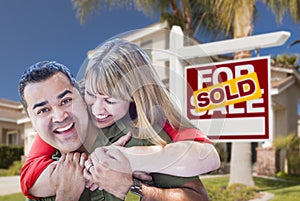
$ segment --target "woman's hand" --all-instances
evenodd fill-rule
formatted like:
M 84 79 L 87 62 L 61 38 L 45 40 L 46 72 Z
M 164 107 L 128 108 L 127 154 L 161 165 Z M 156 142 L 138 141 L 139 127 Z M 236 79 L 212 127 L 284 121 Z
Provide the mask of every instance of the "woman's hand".
M 130 130 L 127 134 L 121 137 L 115 142 L 111 145 L 109 146 L 125 146 L 125 145 L 131 138 L 131 134 Z

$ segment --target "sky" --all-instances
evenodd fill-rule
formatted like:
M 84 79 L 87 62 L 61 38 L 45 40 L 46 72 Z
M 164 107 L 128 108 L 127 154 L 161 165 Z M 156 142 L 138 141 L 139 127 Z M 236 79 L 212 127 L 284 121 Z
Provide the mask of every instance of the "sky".
M 81 24 L 75 13 L 72 5 L 71 0 L 10 0 L 8 1 L 1 1 L 0 10 L 0 59 L 1 63 L 0 84 L 0 98 L 10 100 L 19 101 L 17 89 L 18 80 L 25 69 L 36 62 L 44 60 L 54 60 L 64 64 L 69 67 L 72 73 L 76 75 L 89 50 L 93 49 L 106 40 L 117 35 L 130 31 L 143 28 L 159 21 L 159 17 L 149 17 L 133 9 L 124 9 L 118 8 L 111 10 L 104 10 L 88 17 L 85 24 Z M 300 40 L 300 23 L 293 23 L 292 19 L 288 16 L 284 18 L 282 24 L 276 24 L 274 14 L 262 4 L 259 2 L 257 23 L 254 28 L 253 35 L 279 31 L 289 31 L 292 35 L 285 44 L 279 47 L 273 48 L 269 48 L 261 50 L 261 56 L 274 55 L 283 53 L 300 54 L 300 44 L 288 48 L 289 44 L 296 40 Z

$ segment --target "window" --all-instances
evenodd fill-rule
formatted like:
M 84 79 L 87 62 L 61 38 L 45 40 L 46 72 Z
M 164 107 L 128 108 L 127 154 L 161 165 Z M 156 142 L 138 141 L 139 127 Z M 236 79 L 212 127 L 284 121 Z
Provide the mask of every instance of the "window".
M 14 131 L 8 131 L 7 134 L 7 145 L 18 145 L 18 133 L 15 129 Z

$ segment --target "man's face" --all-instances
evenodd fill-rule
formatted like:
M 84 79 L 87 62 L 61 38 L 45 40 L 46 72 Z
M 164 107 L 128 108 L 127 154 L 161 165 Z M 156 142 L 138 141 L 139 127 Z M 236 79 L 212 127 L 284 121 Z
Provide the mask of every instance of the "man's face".
M 88 117 L 86 105 L 78 90 L 72 86 L 69 80 L 64 74 L 59 72 L 46 80 L 41 82 L 28 84 L 25 88 L 24 92 L 24 96 L 28 106 L 27 110 L 34 128 L 41 137 L 41 138 L 54 147 L 63 152 L 68 152 L 77 150 L 82 145 L 82 141 L 86 139 L 87 135 Z

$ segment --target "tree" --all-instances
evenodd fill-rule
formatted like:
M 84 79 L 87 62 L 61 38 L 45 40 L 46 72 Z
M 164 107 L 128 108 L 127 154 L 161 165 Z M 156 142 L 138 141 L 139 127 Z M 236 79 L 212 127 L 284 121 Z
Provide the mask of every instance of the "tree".
M 167 20 L 170 25 L 179 25 L 187 36 L 195 36 L 200 29 L 217 36 L 221 33 L 225 37 L 231 36 L 234 38 L 244 37 L 252 35 L 254 17 L 256 0 L 169 0 L 118 0 L 72 0 L 74 7 L 83 23 L 87 15 L 93 13 L 96 9 L 119 6 L 131 7 L 134 5 L 136 9 L 142 11 L 147 15 L 156 13 L 160 14 L 161 20 Z M 241 143 L 233 143 L 232 148 L 230 183 L 239 183 L 249 185 L 253 185 L 251 166 L 251 144 L 246 142 Z M 299 0 L 261 0 L 261 2 L 266 3 L 272 10 L 276 16 L 277 22 L 281 22 L 284 15 L 288 12 L 296 22 L 300 20 L 300 4 Z M 235 59 L 246 58 L 252 56 L 250 51 L 234 53 Z
M 215 25 L 217 23 L 217 19 L 212 11 L 214 7 L 216 0 L 177 0 L 162 0 L 164 1 L 156 0 L 89 0 L 71 0 L 76 11 L 76 15 L 80 20 L 81 23 L 84 23 L 88 15 L 93 14 L 96 10 L 107 9 L 111 9 L 117 7 L 133 8 L 133 7 L 137 10 L 142 12 L 146 15 L 151 16 L 158 14 L 160 15 L 160 21 L 164 21 L 167 20 L 170 27 L 177 25 L 181 27 L 183 31 L 186 36 L 194 36 L 200 30 L 206 31 L 207 33 L 211 33 L 215 36 L 220 35 L 220 27 L 216 30 Z M 230 29 L 225 31 L 229 31 Z M 223 33 L 222 29 L 221 33 Z
M 300 56 L 297 54 L 290 55 L 288 54 L 280 54 L 275 57 L 272 57 L 271 64 L 276 64 L 291 65 L 297 67 L 299 58 Z

